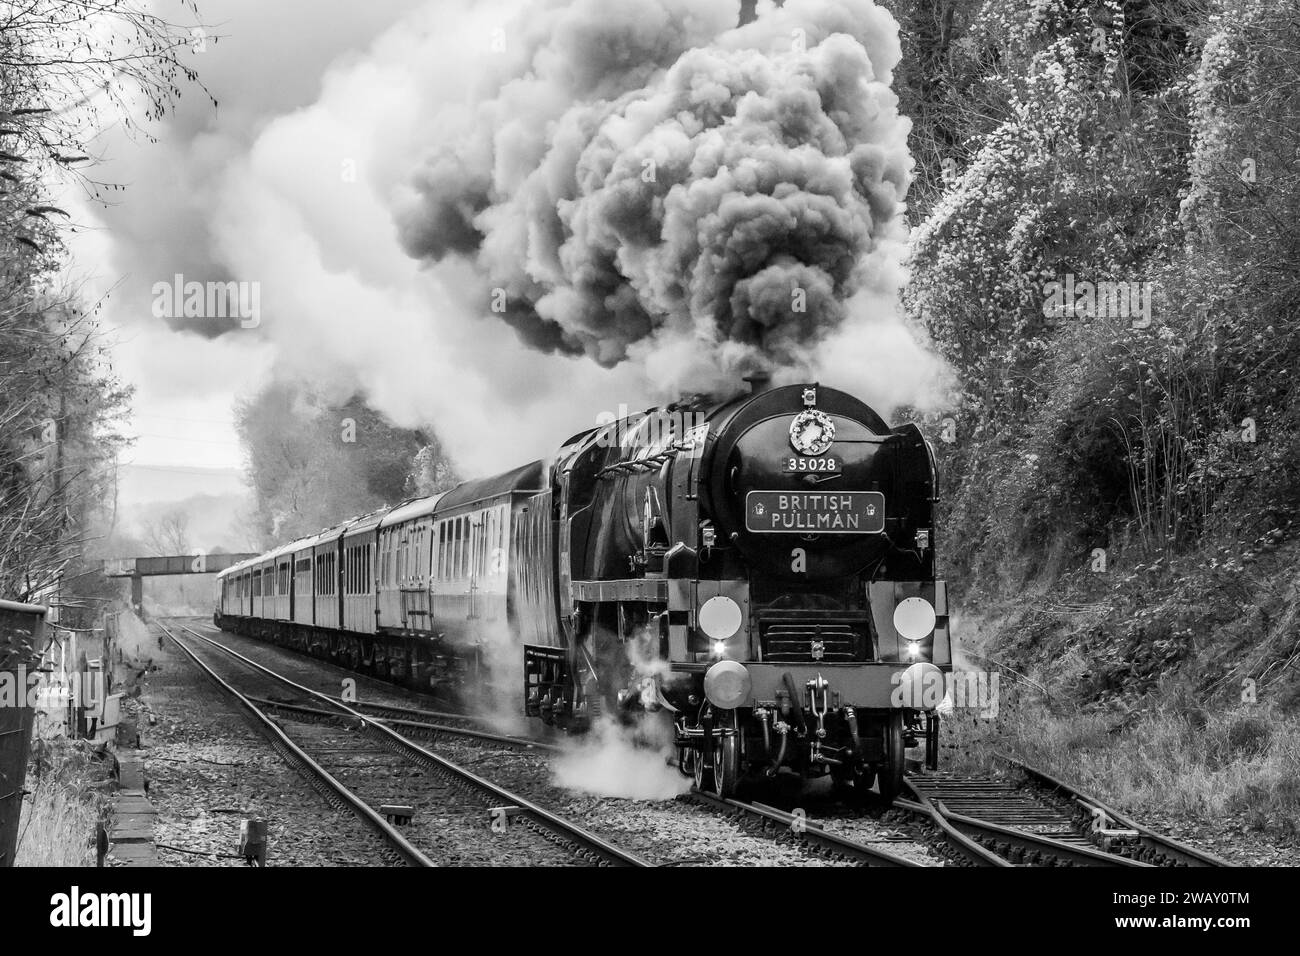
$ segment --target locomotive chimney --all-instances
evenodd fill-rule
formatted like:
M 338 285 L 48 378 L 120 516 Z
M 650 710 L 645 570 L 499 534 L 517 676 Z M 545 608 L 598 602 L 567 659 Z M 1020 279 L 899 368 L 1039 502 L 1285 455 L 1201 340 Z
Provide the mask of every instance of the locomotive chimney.
M 771 375 L 765 371 L 758 371 L 744 377 L 743 380 L 749 384 L 751 389 L 751 394 L 758 394 L 771 388 Z

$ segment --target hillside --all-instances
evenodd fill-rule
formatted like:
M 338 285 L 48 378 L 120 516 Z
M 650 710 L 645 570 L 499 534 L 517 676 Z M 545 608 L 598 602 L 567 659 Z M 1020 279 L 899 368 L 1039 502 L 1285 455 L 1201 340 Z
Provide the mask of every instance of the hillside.
M 1059 3 L 959 2 L 894 4 L 912 45 L 902 88 L 918 159 L 907 308 L 954 370 L 955 384 L 943 410 L 922 417 L 934 434 L 944 480 L 943 541 L 969 663 L 1001 674 L 1005 705 L 996 723 L 959 716 L 954 746 L 963 760 L 972 736 L 1018 750 L 1150 817 L 1223 823 L 1294 842 L 1300 799 L 1298 591 L 1299 417 L 1300 324 L 1297 320 L 1300 92 L 1275 80 L 1300 69 L 1300 6 L 1251 1 L 1114 3 L 1095 8 Z

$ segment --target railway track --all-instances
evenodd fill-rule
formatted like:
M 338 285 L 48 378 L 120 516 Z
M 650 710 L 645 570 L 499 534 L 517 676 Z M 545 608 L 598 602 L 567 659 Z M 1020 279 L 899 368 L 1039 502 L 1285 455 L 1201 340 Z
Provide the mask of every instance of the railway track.
M 1002 757 L 1017 775 L 1010 779 L 924 772 L 907 778 L 910 797 L 895 802 L 895 811 L 920 824 L 922 836 L 916 840 L 867 828 L 865 843 L 851 827 L 846 835 L 833 816 L 820 824 L 786 810 L 694 792 L 681 799 L 713 811 L 759 837 L 797 845 L 802 851 L 830 862 L 877 866 L 917 866 L 929 854 L 963 866 L 1095 866 L 1124 867 L 1229 865 L 1215 856 L 1152 832 L 1052 776 L 1009 757 Z M 283 692 L 248 697 L 249 705 L 290 720 L 334 724 L 351 719 L 358 728 L 437 773 L 455 773 L 429 761 L 456 765 L 419 747 L 411 738 L 451 738 L 536 752 L 558 752 L 561 748 L 547 742 L 488 731 L 482 718 L 379 701 L 351 702 L 305 687 L 181 623 L 180 629 L 290 689 L 297 699 L 285 700 Z M 544 831 L 559 816 L 500 787 L 486 792 Z M 598 863 L 608 843 L 584 830 L 595 846 L 581 839 L 569 841 L 575 851 Z M 920 851 L 910 859 L 880 847 L 892 843 L 918 843 Z M 547 831 L 561 843 L 569 839 L 553 827 Z M 606 861 L 632 865 L 646 865 L 638 859 Z
M 318 691 L 318 697 L 326 698 L 335 705 L 345 705 L 409 735 L 429 739 L 447 736 L 460 736 L 480 741 L 540 750 L 550 752 L 559 752 L 562 748 L 552 743 L 532 738 L 494 732 L 482 728 L 491 723 L 490 718 L 456 711 L 432 710 L 386 702 L 363 700 L 349 700 L 336 695 L 326 695 Z M 259 703 L 276 707 L 283 712 L 311 716 L 313 708 L 269 700 L 260 700 Z M 314 658 L 304 658 L 304 665 L 319 666 L 323 663 Z M 173 620 L 174 624 L 192 633 L 198 634 L 193 627 Z M 224 634 L 213 627 L 214 634 Z M 211 635 L 197 635 L 211 639 Z
M 806 849 L 833 861 L 846 861 L 872 867 L 920 867 L 919 863 L 877 847 L 828 831 L 818 824 L 802 816 L 760 803 L 751 803 L 692 790 L 684 799 L 748 823 L 748 829 L 773 837 L 787 836 L 801 840 Z
M 409 737 L 435 736 L 439 753 L 475 768 L 492 767 L 483 772 L 560 815 L 581 820 L 588 829 L 660 866 L 692 865 L 725 859 L 737 852 L 744 864 L 765 862 L 760 846 L 770 845 L 770 865 L 794 865 L 799 860 L 836 865 L 867 862 L 871 865 L 916 865 L 905 858 L 896 863 L 889 853 L 876 854 L 853 847 L 851 838 L 838 847 L 814 833 L 805 839 L 796 839 L 791 828 L 793 817 L 777 818 L 694 800 L 654 804 L 556 789 L 552 776 L 552 766 L 543 759 L 558 754 L 572 755 L 575 750 L 532 738 L 489 733 L 478 727 L 452 726 L 445 722 L 484 724 L 485 718 L 397 703 L 379 687 L 366 692 L 365 702 L 344 701 L 334 695 L 332 681 L 322 678 L 322 662 L 311 657 L 296 661 L 291 651 L 268 659 L 239 645 L 237 640 L 230 643 L 304 685 L 317 688 L 320 698 L 284 700 L 284 694 L 268 695 L 256 701 L 285 719 L 318 722 L 332 721 L 337 712 L 323 703 L 321 696 L 349 706 Z M 868 825 L 846 836 L 884 845 L 915 842 L 882 838 L 876 827 Z M 932 855 L 925 846 L 901 847 L 923 860 Z M 531 767 L 525 770 L 515 762 L 516 755 Z M 745 836 L 738 841 L 727 836 L 739 832 Z M 716 823 L 706 825 L 701 817 L 712 817 Z
M 1049 799 L 1073 807 L 1076 827 L 1098 825 L 1097 830 L 1103 834 L 1102 842 L 1131 858 L 1157 866 L 1196 867 L 1225 867 L 1233 864 L 1209 852 L 1156 833 L 1138 824 L 1101 801 L 1040 770 L 1007 755 L 998 755 L 1000 759 L 1024 775 L 1029 785 Z M 1106 831 L 1118 831 L 1119 837 L 1107 837 Z
M 946 844 L 948 855 L 957 861 L 980 866 L 1092 866 L 1145 868 L 1155 866 L 1219 866 L 1228 864 L 1211 855 L 1140 827 L 1091 798 L 1048 775 L 1011 758 L 1002 758 L 1023 774 L 1024 783 L 1010 779 L 929 772 L 908 777 L 906 787 L 912 798 L 896 800 L 894 807 L 921 819 Z
M 160 629 L 213 683 L 245 711 L 256 728 L 266 736 L 273 749 L 283 758 L 302 773 L 311 787 L 336 809 L 350 811 L 381 840 L 388 858 L 405 866 L 432 867 L 436 865 L 430 858 L 411 844 L 400 831 L 338 780 L 321 764 L 302 749 L 250 699 L 222 677 L 187 646 L 166 626 L 159 623 Z
M 460 727 L 428 719 L 435 716 L 444 719 L 450 716 L 459 718 L 461 715 L 447 715 L 436 712 L 420 711 L 386 705 L 351 702 L 348 706 L 407 736 L 434 739 L 445 736 L 465 737 L 479 741 L 559 753 L 562 747 L 529 738 L 500 734 L 468 727 Z M 268 699 L 252 698 L 256 704 L 287 714 L 294 714 L 308 718 L 337 718 L 338 711 Z M 395 712 L 417 714 L 423 719 L 392 716 Z
M 355 813 L 393 848 L 393 855 L 412 865 L 434 865 L 431 858 L 419 849 L 377 811 L 351 787 L 345 785 L 307 750 L 315 748 L 317 756 L 337 760 L 341 765 L 365 763 L 362 779 L 375 777 L 372 764 L 384 756 L 394 758 L 406 768 L 405 774 L 387 766 L 385 776 L 427 797 L 427 788 L 415 787 L 411 777 L 428 775 L 442 785 L 477 799 L 481 805 L 474 812 L 486 840 L 491 838 L 486 810 L 492 808 L 492 828 L 521 825 L 582 861 L 596 865 L 645 866 L 646 862 L 569 821 L 420 746 L 384 720 L 297 683 L 183 624 L 175 625 L 188 636 L 184 640 L 170 628 L 161 624 L 163 632 L 221 688 L 235 698 L 272 740 L 273 745 L 307 773 L 314 786 L 321 787 Z M 188 645 L 190 641 L 239 664 L 261 689 L 260 694 L 244 693 L 223 677 Z M 324 723 L 324 730 L 301 732 L 300 739 L 311 740 L 307 747 L 300 746 L 269 716 L 268 711 L 311 719 L 299 728 Z M 376 746 L 368 751 L 357 747 L 358 733 Z M 282 699 L 286 689 L 293 695 L 292 699 Z M 412 767 L 424 773 L 410 774 Z

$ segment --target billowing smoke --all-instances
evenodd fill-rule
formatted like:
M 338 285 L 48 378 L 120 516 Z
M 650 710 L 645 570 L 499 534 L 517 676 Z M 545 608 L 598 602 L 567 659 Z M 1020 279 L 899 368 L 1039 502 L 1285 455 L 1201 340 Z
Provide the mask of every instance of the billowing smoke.
M 265 36 L 279 36 L 309 4 L 214 0 L 231 14 L 231 36 L 203 58 L 223 108 L 209 122 L 193 112 L 173 120 L 161 138 L 175 146 L 122 177 L 159 186 L 129 193 L 130 202 L 76 235 L 84 262 L 103 263 L 103 293 L 123 273 L 131 277 L 106 303 L 124 337 L 117 361 L 158 414 L 206 417 L 225 415 L 228 391 L 254 392 L 266 378 L 305 382 L 339 400 L 357 392 L 396 427 L 434 427 L 464 476 L 485 475 L 554 453 L 557 442 L 624 404 L 638 409 L 689 391 L 735 390 L 738 373 L 758 362 L 787 363 L 776 378 L 813 378 L 857 395 L 888 419 L 899 405 L 933 405 L 940 366 L 899 315 L 895 292 L 902 281 L 903 225 L 896 215 L 907 176 L 906 129 L 886 85 L 899 54 L 894 23 L 865 0 L 794 0 L 741 26 L 737 0 L 375 0 L 331 32 L 354 41 L 266 56 Z M 151 313 L 151 282 L 229 278 L 261 287 L 261 324 L 214 321 L 215 340 L 172 332 Z
M 469 262 L 477 279 L 480 311 L 497 311 L 533 348 L 583 356 L 609 367 L 632 359 L 679 385 L 706 386 L 758 368 L 813 372 L 825 343 L 874 312 L 894 313 L 906 229 L 901 216 L 912 164 L 906 145 L 910 122 L 898 114 L 891 72 L 900 57 L 897 23 L 870 0 L 790 0 L 781 7 L 760 3 L 756 20 L 739 27 L 737 0 L 558 0 L 529 4 L 498 36 L 499 47 L 470 103 L 446 103 L 431 125 L 437 135 L 397 212 L 403 247 L 418 260 Z

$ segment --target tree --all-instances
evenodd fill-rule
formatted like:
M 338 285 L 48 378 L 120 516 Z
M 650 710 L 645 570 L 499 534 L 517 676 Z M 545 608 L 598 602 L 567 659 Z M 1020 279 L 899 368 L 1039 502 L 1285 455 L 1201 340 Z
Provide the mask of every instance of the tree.
M 133 103 L 143 99 L 145 120 L 161 115 L 195 74 L 179 60 L 192 34 L 159 18 L 133 0 L 29 0 L 0 10 L 0 597 L 41 598 L 62 579 L 85 582 L 78 560 L 92 512 L 115 500 L 114 456 L 125 443 L 119 427 L 131 394 L 112 374 L 96 318 L 97 307 L 59 283 L 66 257 L 60 238 L 67 215 L 46 198 L 57 183 L 78 182 L 96 199 L 119 187 L 92 179 L 95 159 L 86 148 L 110 121 L 137 130 Z
M 188 533 L 189 515 L 181 509 L 174 509 L 162 515 L 157 521 L 147 522 L 144 527 L 145 538 L 151 550 L 158 556 L 185 555 L 191 553 Z
M 435 439 L 425 432 L 393 427 L 355 394 L 342 403 L 332 402 L 303 385 L 281 382 L 272 384 L 236 408 L 236 426 L 245 448 L 249 478 L 257 505 L 257 520 L 263 547 L 319 531 L 345 519 L 455 481 L 455 473 Z

